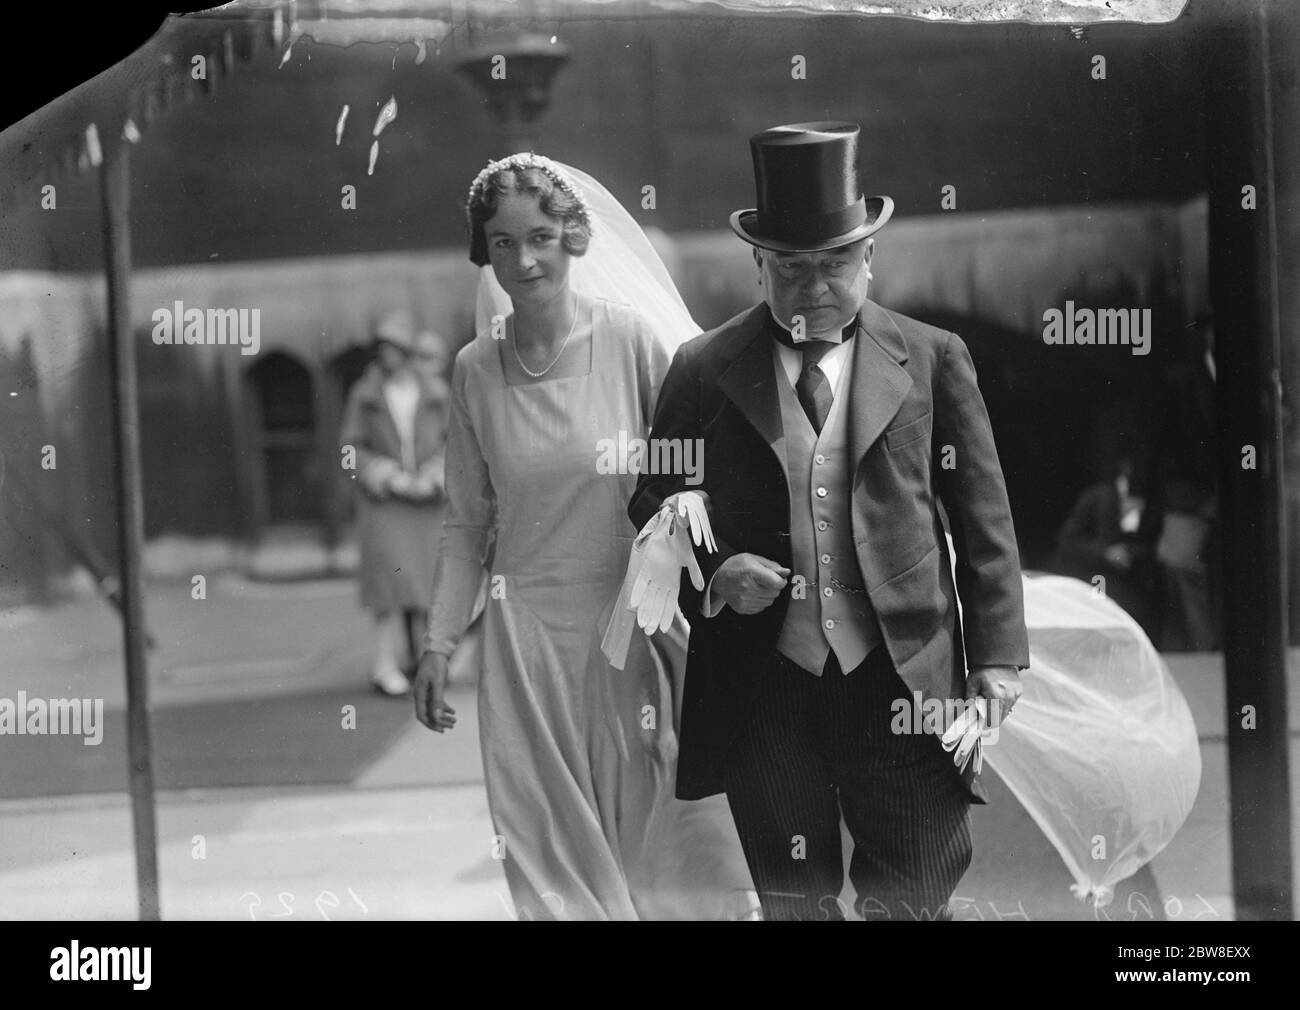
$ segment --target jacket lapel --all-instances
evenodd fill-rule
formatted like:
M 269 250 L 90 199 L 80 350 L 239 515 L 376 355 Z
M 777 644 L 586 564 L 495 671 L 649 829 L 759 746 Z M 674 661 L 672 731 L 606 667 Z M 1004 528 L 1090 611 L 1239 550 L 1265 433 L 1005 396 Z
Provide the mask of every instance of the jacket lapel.
M 912 377 L 902 365 L 907 359 L 907 346 L 901 332 L 889 314 L 868 299 L 862 307 L 852 360 L 849 409 L 850 413 L 849 450 L 856 467 L 899 410 L 913 383 Z
M 370 414 L 374 427 L 370 428 L 377 433 L 382 432 L 381 438 L 384 454 L 401 459 L 401 438 L 383 392 L 383 377 L 376 367 L 371 367 L 358 382 L 360 389 L 359 397 L 362 409 Z
M 861 307 L 849 379 L 849 448 L 852 460 L 858 465 L 900 408 L 914 382 L 904 366 L 908 356 L 905 338 L 888 313 L 869 299 Z M 771 448 L 783 471 L 785 467 L 784 436 L 772 352 L 767 333 L 768 309 L 761 303 L 743 320 L 736 332 L 737 353 L 719 377 L 718 386 Z
M 735 335 L 738 350 L 735 357 L 718 378 L 718 386 L 770 447 L 783 471 L 785 467 L 785 447 L 771 343 L 767 335 L 767 306 L 761 303 L 743 320 Z

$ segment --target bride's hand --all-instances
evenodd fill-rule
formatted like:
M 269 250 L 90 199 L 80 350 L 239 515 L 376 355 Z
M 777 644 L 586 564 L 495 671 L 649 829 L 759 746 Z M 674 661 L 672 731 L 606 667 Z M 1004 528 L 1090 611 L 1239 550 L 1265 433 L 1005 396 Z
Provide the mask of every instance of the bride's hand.
M 414 699 L 417 718 L 425 726 L 437 733 L 454 727 L 456 720 L 455 711 L 445 700 L 449 663 L 448 657 L 441 653 L 426 651 L 421 656 L 413 684 Z

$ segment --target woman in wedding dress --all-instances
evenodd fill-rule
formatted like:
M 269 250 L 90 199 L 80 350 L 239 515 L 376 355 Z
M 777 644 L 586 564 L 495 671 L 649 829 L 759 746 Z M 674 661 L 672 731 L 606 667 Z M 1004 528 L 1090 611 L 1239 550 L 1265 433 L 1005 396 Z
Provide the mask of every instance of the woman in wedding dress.
M 745 918 L 758 906 L 725 798 L 688 803 L 674 798 L 674 694 L 684 668 L 687 627 L 681 615 L 661 635 L 636 636 L 622 669 L 611 667 L 599 647 L 637 534 L 625 515 L 637 474 L 606 472 L 598 445 L 646 437 L 662 379 L 676 346 L 698 332 L 648 243 L 612 198 L 599 210 L 591 199 L 606 195 L 592 180 L 580 188 L 567 171 L 545 158 L 522 153 L 488 165 L 473 183 L 469 200 L 472 260 L 484 268 L 480 333 L 457 355 L 452 380 L 446 471 L 448 507 L 428 633 L 415 685 L 417 716 L 433 730 L 452 730 L 456 714 L 445 701 L 448 659 L 470 622 L 472 606 L 485 571 L 489 581 L 478 706 L 484 768 L 497 857 L 501 858 L 519 918 L 589 920 Z M 579 263 L 589 271 L 585 285 L 576 282 Z M 636 308 L 600 295 L 635 299 Z

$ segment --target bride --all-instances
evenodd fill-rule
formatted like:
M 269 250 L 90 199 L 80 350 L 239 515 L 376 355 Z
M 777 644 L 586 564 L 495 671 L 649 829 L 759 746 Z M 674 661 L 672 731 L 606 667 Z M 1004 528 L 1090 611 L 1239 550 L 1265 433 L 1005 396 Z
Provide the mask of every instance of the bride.
M 663 634 L 635 636 L 621 669 L 612 668 L 599 647 L 637 534 L 625 515 L 638 476 L 599 465 L 598 445 L 646 437 L 661 382 L 675 348 L 698 333 L 659 259 L 633 220 L 595 180 L 540 156 L 519 153 L 482 169 L 469 192 L 470 259 L 482 268 L 477 337 L 457 354 L 453 373 L 446 462 L 448 505 L 429 627 L 415 683 L 416 716 L 438 733 L 454 728 L 457 716 L 445 698 L 449 658 L 466 629 L 484 572 L 489 584 L 478 707 L 484 772 L 498 855 L 520 919 L 608 920 L 748 917 L 758 904 L 725 798 L 689 803 L 673 797 L 676 748 L 673 716 L 684 664 L 688 628 L 679 612 Z

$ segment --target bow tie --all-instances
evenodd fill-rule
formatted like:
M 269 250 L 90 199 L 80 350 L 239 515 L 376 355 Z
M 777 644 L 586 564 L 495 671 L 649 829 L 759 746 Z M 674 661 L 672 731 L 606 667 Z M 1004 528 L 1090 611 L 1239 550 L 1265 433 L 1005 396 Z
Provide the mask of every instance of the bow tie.
M 814 360 L 818 360 L 832 349 L 840 345 L 832 341 L 818 340 L 804 340 L 796 342 L 790 332 L 776 321 L 769 308 L 770 328 L 775 339 L 786 346 L 798 351 L 809 354 Z M 847 343 L 856 334 L 859 320 L 856 314 L 844 328 L 841 334 L 843 343 Z

